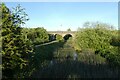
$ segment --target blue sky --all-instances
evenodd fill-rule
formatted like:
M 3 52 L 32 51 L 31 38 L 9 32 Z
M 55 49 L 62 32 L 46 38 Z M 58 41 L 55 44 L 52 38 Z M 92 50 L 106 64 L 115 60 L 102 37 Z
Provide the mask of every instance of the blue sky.
M 43 27 L 49 31 L 54 31 L 61 30 L 65 31 L 69 28 L 74 31 L 78 29 L 78 27 L 82 27 L 84 23 L 88 21 L 92 22 L 96 22 L 97 21 L 109 24 L 115 26 L 117 29 L 118 25 L 118 3 L 116 2 L 9 2 L 10 3 L 6 2 L 6 6 L 10 8 L 17 6 L 17 4 L 21 4 L 22 7 L 26 9 L 27 10 L 25 10 L 28 15 L 30 19 L 27 23 L 26 21 L 26 25 L 23 26 L 26 27 Z

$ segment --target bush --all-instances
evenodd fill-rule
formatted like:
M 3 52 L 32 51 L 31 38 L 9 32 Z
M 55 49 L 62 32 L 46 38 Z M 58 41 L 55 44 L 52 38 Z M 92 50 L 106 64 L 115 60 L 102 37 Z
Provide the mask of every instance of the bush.
M 113 38 L 112 36 L 116 34 L 114 34 L 115 32 L 113 30 L 109 29 L 109 26 L 105 26 L 101 24 L 97 25 L 91 28 L 89 27 L 82 29 L 81 29 L 76 33 L 75 40 L 75 44 L 80 47 L 81 50 L 88 49 L 90 49 L 94 51 L 96 55 L 97 54 L 99 54 L 103 57 L 108 59 L 107 60 L 111 63 L 119 65 L 120 63 L 119 59 L 120 61 L 120 56 L 116 56 L 119 54 L 118 49 L 118 47 L 114 47 L 116 46 L 120 46 L 118 45 L 119 41 L 118 38 Z M 115 46 L 113 46 L 114 44 Z
M 55 36 L 57 41 L 62 41 L 63 39 L 63 37 L 61 35 L 57 34 Z
M 23 31 L 25 35 L 24 35 L 23 35 L 26 39 L 31 41 L 33 45 L 34 44 L 35 45 L 42 44 L 49 41 L 49 36 L 47 31 L 42 27 L 37 27 L 39 28 L 30 28 L 28 29 L 24 28 Z M 26 33 L 27 34 L 25 34 L 25 33 Z M 28 37 L 26 37 L 26 36 L 27 36 Z

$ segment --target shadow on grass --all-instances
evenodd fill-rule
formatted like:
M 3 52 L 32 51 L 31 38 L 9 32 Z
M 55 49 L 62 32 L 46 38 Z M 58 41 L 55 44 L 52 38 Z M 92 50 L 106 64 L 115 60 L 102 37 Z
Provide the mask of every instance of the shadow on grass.
M 106 64 L 88 64 L 84 62 L 70 60 L 66 60 L 68 61 L 59 62 L 52 65 L 47 66 L 42 69 L 43 70 L 39 70 L 33 73 L 31 77 L 32 78 L 63 78 L 61 79 L 66 78 L 64 79 L 69 78 L 120 78 L 120 69 L 117 69 L 111 68 Z
M 29 54 L 29 61 L 27 67 L 23 70 L 21 71 L 24 73 L 25 77 L 29 77 L 33 72 L 39 69 L 41 69 L 46 66 L 47 66 L 50 61 L 51 60 L 52 60 L 54 56 L 53 53 L 58 49 L 62 47 L 63 47 L 63 46 L 65 42 L 56 42 L 46 45 L 35 47 L 34 52 L 34 53 Z
M 55 56 L 52 54 L 60 48 L 63 47 L 63 46 L 65 42 L 55 42 L 47 45 L 40 46 L 36 48 L 35 49 L 35 57 L 38 57 L 38 55 L 40 59 L 43 60 L 50 60 Z

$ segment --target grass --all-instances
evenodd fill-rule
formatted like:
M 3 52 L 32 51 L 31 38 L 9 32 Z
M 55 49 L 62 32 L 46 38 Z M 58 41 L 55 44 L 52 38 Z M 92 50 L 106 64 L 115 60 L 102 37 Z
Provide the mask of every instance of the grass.
M 100 64 L 94 65 L 96 64 L 89 64 L 84 62 L 69 60 L 71 61 L 66 61 L 59 63 L 57 63 L 51 66 L 47 67 L 42 70 L 35 73 L 34 73 L 33 77 L 36 78 L 69 78 L 71 75 L 71 77 L 76 76 L 75 78 L 116 78 L 120 76 L 117 70 L 118 69 L 112 69 L 107 66 L 109 65 L 104 64 Z
M 29 56 L 30 62 L 29 60 L 28 64 L 24 70 L 22 70 L 22 72 L 25 76 L 26 78 L 32 75 L 30 74 L 33 74 L 33 72 L 39 70 L 37 69 L 42 70 L 45 66 L 49 66 L 48 65 L 51 59 L 52 60 L 54 57 L 53 53 L 61 47 L 63 46 L 64 42 L 54 42 L 46 45 L 38 46 L 34 48 L 34 53 L 29 54 Z
M 75 51 L 73 47 L 70 43 L 73 43 L 69 41 L 65 43 L 61 47 L 57 48 L 57 45 L 58 47 L 58 43 L 56 46 L 52 44 L 49 45 L 44 48 L 37 48 L 36 52 L 40 52 L 40 49 L 44 54 L 48 53 L 49 49 L 52 53 L 52 56 L 57 58 L 53 59 L 56 61 L 52 64 L 50 64 L 50 60 L 52 59 L 48 59 L 48 65 L 47 65 L 42 68 L 38 68 L 40 69 L 35 70 L 31 76 L 31 78 L 63 78 L 61 79 L 65 78 L 69 79 L 72 78 L 70 79 L 79 78 L 120 78 L 120 69 L 116 68 L 112 68 L 108 66 L 110 65 L 105 61 L 107 60 L 99 55 L 95 55 L 94 52 L 88 51 L 83 51 L 79 53 L 78 54 L 78 60 L 74 61 L 73 58 L 73 54 Z M 68 60 L 66 60 L 66 54 L 70 53 L 68 54 L 70 54 L 71 58 Z M 51 48 L 56 48 L 58 49 L 53 49 Z

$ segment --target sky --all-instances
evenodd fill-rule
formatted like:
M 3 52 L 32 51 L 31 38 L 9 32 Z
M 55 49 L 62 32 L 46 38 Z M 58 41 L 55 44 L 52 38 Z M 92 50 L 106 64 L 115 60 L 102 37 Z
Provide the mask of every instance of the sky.
M 115 26 L 116 29 L 118 26 L 118 3 L 116 2 L 5 2 L 6 6 L 11 9 L 12 7 L 16 7 L 19 3 L 23 8 L 27 9 L 25 11 L 28 15 L 30 19 L 30 20 L 26 22 L 26 24 L 22 27 L 32 28 L 39 27 L 43 27 L 48 31 L 66 31 L 69 27 L 72 31 L 76 31 L 78 28 L 78 27 L 82 28 L 84 23 L 88 21 L 91 22 L 97 22 L 97 21 L 109 24 Z

